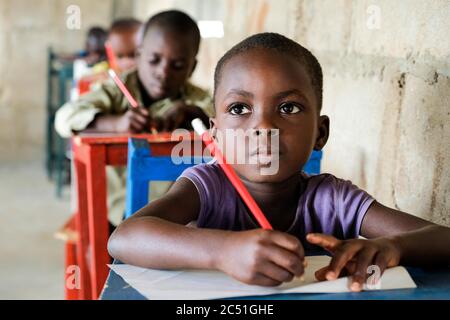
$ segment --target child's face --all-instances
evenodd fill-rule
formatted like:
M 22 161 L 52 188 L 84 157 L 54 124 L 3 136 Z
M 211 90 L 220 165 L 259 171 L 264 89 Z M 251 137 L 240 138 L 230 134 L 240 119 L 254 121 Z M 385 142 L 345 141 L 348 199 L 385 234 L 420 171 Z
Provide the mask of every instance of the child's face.
M 138 51 L 137 65 L 139 77 L 143 85 L 151 97 L 157 100 L 170 97 L 176 97 L 194 70 L 196 63 L 196 53 L 195 46 L 192 42 L 191 37 L 160 29 L 159 27 L 153 27 L 147 31 L 142 47 Z
M 86 45 L 86 49 L 88 56 L 87 55 L 87 60 L 89 64 L 95 64 L 99 62 L 106 57 L 105 56 L 104 38 L 103 41 L 97 37 L 91 36 L 87 38 Z
M 261 175 L 261 168 L 270 164 L 266 161 L 255 164 L 234 164 L 233 166 L 238 173 L 247 180 L 255 182 L 280 182 L 299 172 L 309 158 L 313 148 L 320 149 L 325 145 L 328 135 L 328 117 L 319 115 L 319 104 L 309 76 L 304 67 L 292 57 L 267 50 L 255 49 L 233 57 L 223 66 L 221 79 L 216 90 L 215 96 L 216 118 L 211 120 L 213 127 L 222 132 L 226 129 L 253 129 L 254 134 L 250 135 L 249 139 L 258 139 L 260 149 L 269 151 L 269 160 L 275 151 L 279 157 L 279 168 L 273 175 Z M 271 138 L 261 140 L 261 135 L 255 135 L 255 129 L 279 129 L 279 150 L 270 145 Z M 251 148 L 245 147 L 246 159 L 250 159 L 256 151 Z M 265 141 L 265 145 L 261 145 L 261 141 Z M 244 147 L 242 143 L 237 147 Z
M 116 57 L 118 68 L 119 66 L 120 71 L 125 71 L 130 70 L 136 67 L 135 55 L 137 48 L 137 41 L 136 32 L 130 30 L 126 32 L 115 32 L 109 35 L 108 40 Z

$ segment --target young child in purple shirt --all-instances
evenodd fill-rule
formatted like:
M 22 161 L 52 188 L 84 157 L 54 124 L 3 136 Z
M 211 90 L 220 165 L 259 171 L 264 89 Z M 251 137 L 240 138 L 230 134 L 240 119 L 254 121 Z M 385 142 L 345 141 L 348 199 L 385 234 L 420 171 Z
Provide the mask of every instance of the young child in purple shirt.
M 231 129 L 250 130 L 256 138 L 274 129 L 278 137 L 278 146 L 272 150 L 270 144 L 260 147 L 270 154 L 264 161 L 232 163 L 233 167 L 275 230 L 264 230 L 260 228 L 224 174 L 216 163 L 198 165 L 185 171 L 164 197 L 151 203 L 120 225 L 110 238 L 109 251 L 113 257 L 127 263 L 143 267 L 165 269 L 194 268 L 220 270 L 245 283 L 270 286 L 279 285 L 303 274 L 305 266 L 304 254 L 323 248 L 332 254 L 331 264 L 316 272 L 318 280 L 333 280 L 345 274 L 351 276 L 350 290 L 360 291 L 367 277 L 367 270 L 370 265 L 377 265 L 381 270 L 398 265 L 450 264 L 450 229 L 384 206 L 351 183 L 328 174 L 308 176 L 300 171 L 313 151 L 322 149 L 327 141 L 329 132 L 329 117 L 320 114 L 322 102 L 322 72 L 319 62 L 309 51 L 297 43 L 279 34 L 263 33 L 247 38 L 228 51 L 219 61 L 215 71 L 214 94 L 216 116 L 210 120 L 213 133 Z M 260 170 L 272 162 L 275 154 L 279 164 L 275 174 L 263 175 Z M 196 219 L 197 227 L 187 225 Z

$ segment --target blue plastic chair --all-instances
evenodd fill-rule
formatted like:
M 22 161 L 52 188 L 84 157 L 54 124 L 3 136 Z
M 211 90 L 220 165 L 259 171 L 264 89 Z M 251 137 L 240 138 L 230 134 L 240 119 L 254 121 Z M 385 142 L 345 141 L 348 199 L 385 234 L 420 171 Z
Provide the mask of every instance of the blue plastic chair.
M 128 163 L 126 200 L 125 219 L 129 217 L 148 203 L 149 195 L 149 181 L 175 181 L 181 174 L 186 169 L 196 164 L 209 162 L 212 158 L 193 157 L 189 157 L 184 160 L 182 164 L 174 164 L 170 156 L 152 156 L 149 144 L 145 139 L 130 138 L 128 145 Z M 303 170 L 309 174 L 316 174 L 320 173 L 320 163 L 322 156 L 322 151 L 314 151 Z
M 125 215 L 125 219 L 146 205 L 149 201 L 149 181 L 175 181 L 185 169 L 200 163 L 206 163 L 212 159 L 208 157 L 193 156 L 184 158 L 181 164 L 175 164 L 172 160 L 170 156 L 152 156 L 149 143 L 146 139 L 129 138 L 128 147 L 128 163 Z
M 308 174 L 312 175 L 319 174 L 321 169 L 321 160 L 323 155 L 323 151 L 316 151 L 314 149 L 308 161 L 303 168 L 303 171 Z

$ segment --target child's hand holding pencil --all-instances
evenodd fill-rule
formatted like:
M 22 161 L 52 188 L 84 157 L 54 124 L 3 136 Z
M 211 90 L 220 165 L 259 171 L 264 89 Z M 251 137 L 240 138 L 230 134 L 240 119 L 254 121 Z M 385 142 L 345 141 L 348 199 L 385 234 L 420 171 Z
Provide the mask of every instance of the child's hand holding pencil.
M 125 113 L 119 120 L 116 125 L 115 132 L 125 132 L 140 133 L 146 131 L 147 128 L 149 128 L 153 134 L 157 133 L 153 123 L 154 122 L 150 117 L 148 110 L 138 105 L 138 103 L 131 94 L 112 68 L 108 71 L 110 76 L 124 95 L 130 104 L 132 108 Z
M 148 110 L 140 106 L 135 108 L 131 108 L 124 114 L 117 119 L 116 125 L 115 132 L 120 132 L 125 133 L 129 132 L 134 133 L 141 133 L 147 131 L 150 126 L 150 119 Z
M 217 268 L 238 280 L 251 285 L 272 286 L 277 286 L 284 282 L 289 282 L 295 277 L 300 277 L 303 275 L 305 266 L 304 250 L 302 245 L 296 237 L 283 232 L 260 229 L 238 232 L 232 232 L 223 245 L 217 264 Z

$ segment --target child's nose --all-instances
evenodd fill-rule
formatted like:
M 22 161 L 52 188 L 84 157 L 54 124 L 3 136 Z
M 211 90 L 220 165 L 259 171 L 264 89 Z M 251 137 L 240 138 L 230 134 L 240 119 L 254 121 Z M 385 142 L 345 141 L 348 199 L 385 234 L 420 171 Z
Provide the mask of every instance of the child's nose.
M 266 114 L 262 114 L 257 117 L 256 116 L 256 121 L 254 127 L 253 127 L 255 135 L 259 135 L 264 134 L 269 135 L 273 135 L 278 133 L 278 129 L 275 124 L 273 115 Z
M 274 136 L 279 135 L 279 129 L 273 128 L 258 128 L 254 130 L 253 130 L 255 135 L 258 136 L 262 135 L 267 136 Z
M 169 63 L 165 62 L 161 62 L 158 66 L 156 73 L 157 79 L 161 81 L 165 81 L 169 76 L 170 68 Z

